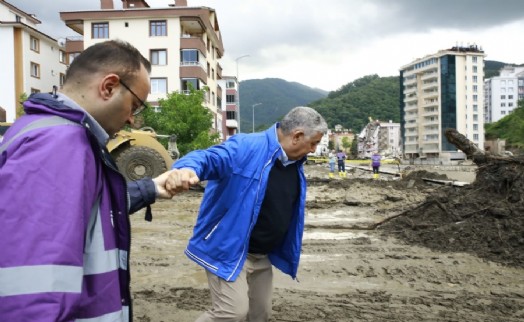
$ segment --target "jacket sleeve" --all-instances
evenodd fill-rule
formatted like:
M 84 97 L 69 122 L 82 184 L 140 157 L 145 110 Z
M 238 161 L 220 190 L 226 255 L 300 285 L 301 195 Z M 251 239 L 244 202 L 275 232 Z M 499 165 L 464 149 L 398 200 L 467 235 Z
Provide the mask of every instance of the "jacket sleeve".
M 205 150 L 200 150 L 192 151 L 182 158 L 178 160 L 173 164 L 172 169 L 189 168 L 194 170 L 200 180 L 217 180 L 230 174 L 234 169 L 234 165 L 238 163 L 238 152 L 241 148 L 243 141 L 241 135 L 236 135 L 222 143 L 211 147 Z
M 145 178 L 140 180 L 129 182 L 127 186 L 128 187 L 129 201 L 129 213 L 131 214 L 141 209 L 154 203 L 156 199 L 156 188 L 154 183 L 151 178 Z

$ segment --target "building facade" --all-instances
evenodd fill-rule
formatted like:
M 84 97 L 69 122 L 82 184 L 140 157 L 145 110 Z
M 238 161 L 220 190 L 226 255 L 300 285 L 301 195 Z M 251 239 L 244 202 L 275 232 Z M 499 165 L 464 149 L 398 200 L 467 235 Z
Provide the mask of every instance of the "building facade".
M 465 159 L 465 154 L 448 141 L 444 133 L 447 128 L 454 128 L 477 145 L 480 149 L 484 149 L 484 119 L 483 115 L 484 99 L 484 77 L 483 70 L 485 53 L 478 47 L 474 45 L 466 47 L 455 47 L 421 58 L 401 67 L 400 72 L 400 92 L 401 128 L 404 158 L 422 158 L 446 160 L 454 160 Z
M 67 26 L 83 37 L 67 39 L 66 46 L 69 62 L 82 50 L 96 43 L 112 39 L 124 40 L 134 45 L 152 63 L 151 80 L 151 91 L 147 101 L 156 108 L 160 99 L 166 98 L 168 93 L 174 92 L 187 93 L 192 89 L 201 90 L 205 89 L 205 105 L 214 115 L 212 127 L 216 132 L 222 135 L 222 89 L 218 82 L 222 77 L 222 69 L 219 63 L 224 51 L 217 15 L 214 9 L 206 7 L 188 7 L 186 0 L 179 0 L 165 8 L 150 8 L 145 0 L 122 0 L 122 9 L 115 10 L 113 0 L 101 0 L 101 10 L 61 12 L 60 16 Z
M 485 98 L 484 105 L 484 115 L 486 123 L 496 122 L 513 111 L 518 105 L 518 100 L 524 99 L 524 67 L 506 66 L 500 70 L 499 76 L 490 78 L 485 80 L 484 85 Z
M 223 132 L 222 136 L 222 140 L 226 140 L 233 135 L 239 133 L 239 124 L 240 122 L 238 110 L 238 97 L 239 93 L 238 88 L 239 86 L 237 78 L 234 76 L 223 76 L 222 80 L 219 80 L 219 85 L 222 89 L 223 93 L 221 101 L 222 117 L 223 122 L 222 123 Z
M 55 39 L 39 31 L 38 26 L 41 22 L 36 17 L 21 10 L 7 2 L 2 0 L 0 4 L 0 57 L 1 62 L 0 67 L 0 121 L 13 122 L 17 116 L 17 109 L 20 105 L 20 98 L 24 95 L 29 95 L 36 92 L 51 92 L 54 86 L 58 87 L 62 85 L 65 77 L 66 65 L 65 48 Z

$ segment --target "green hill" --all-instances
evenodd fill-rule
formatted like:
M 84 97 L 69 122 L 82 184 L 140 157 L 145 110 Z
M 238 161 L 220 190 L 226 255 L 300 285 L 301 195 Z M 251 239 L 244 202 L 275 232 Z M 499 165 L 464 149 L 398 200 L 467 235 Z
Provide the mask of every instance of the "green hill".
M 387 121 L 400 122 L 399 98 L 399 77 L 394 76 L 390 77 L 380 77 L 377 75 L 368 75 L 354 81 L 329 94 L 326 98 L 313 102 L 308 105 L 314 108 L 322 114 L 331 128 L 338 124 L 355 132 L 359 132 L 369 121 L 369 117 L 383 121 Z
M 512 113 L 504 117 L 496 122 L 485 125 L 485 135 L 487 140 L 500 138 L 506 140 L 506 149 L 513 149 L 524 150 L 524 100 L 520 100 L 519 103 L 518 108 L 514 109 Z
M 253 104 L 262 103 L 254 108 L 255 118 L 255 130 L 260 129 L 264 129 L 281 119 L 288 111 L 297 106 L 305 106 L 311 102 L 327 96 L 327 92 L 318 89 L 314 89 L 299 83 L 286 81 L 282 79 L 272 78 L 240 81 L 240 124 L 242 132 L 251 132 L 253 125 L 252 119 L 253 113 Z

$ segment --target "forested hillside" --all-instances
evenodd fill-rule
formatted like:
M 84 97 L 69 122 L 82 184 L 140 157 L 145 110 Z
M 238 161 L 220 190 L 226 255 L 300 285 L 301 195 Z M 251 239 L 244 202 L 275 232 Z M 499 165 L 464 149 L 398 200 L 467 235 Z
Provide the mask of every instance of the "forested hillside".
M 257 79 L 241 81 L 240 86 L 240 104 L 241 132 L 251 132 L 253 124 L 252 122 L 253 106 L 255 104 L 262 103 L 254 108 L 255 118 L 255 129 L 262 129 L 266 128 L 282 118 L 288 111 L 297 106 L 305 106 L 311 102 L 327 96 L 327 92 L 318 89 L 314 89 L 299 83 L 286 81 L 282 79 L 274 78 L 269 78 L 265 79 Z
M 513 149 L 524 150 L 524 100 L 520 100 L 519 103 L 518 108 L 514 109 L 512 113 L 508 115 L 496 122 L 485 125 L 485 131 L 486 139 L 496 139 L 498 138 L 506 140 L 506 149 Z
M 390 77 L 380 77 L 377 75 L 368 75 L 349 83 L 338 90 L 330 93 L 326 98 L 313 102 L 308 105 L 314 108 L 324 116 L 330 129 L 339 124 L 358 133 L 368 122 L 370 117 L 386 122 L 390 120 L 394 122 L 400 122 L 399 97 L 399 77 L 394 76 Z

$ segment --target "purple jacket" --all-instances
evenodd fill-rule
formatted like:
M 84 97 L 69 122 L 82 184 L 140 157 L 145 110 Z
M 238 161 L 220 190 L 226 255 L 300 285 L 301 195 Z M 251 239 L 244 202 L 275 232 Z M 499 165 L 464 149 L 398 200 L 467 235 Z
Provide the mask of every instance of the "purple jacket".
M 84 111 L 71 108 L 47 94 L 32 95 L 24 104 L 26 115 L 17 120 L 5 135 L 0 148 L 0 243 L 0 321 L 68 321 L 94 318 L 98 320 L 129 321 L 131 316 L 129 281 L 130 222 L 127 214 L 155 201 L 154 183 L 149 179 L 130 184 L 128 189 L 124 178 L 117 170 L 103 142 L 93 129 L 102 129 Z M 52 119 L 62 121 L 66 124 L 48 126 Z M 29 125 L 35 128 L 27 131 Z
M 381 163 L 381 156 L 378 154 L 373 154 L 371 157 L 372 163 L 372 167 L 380 167 Z

